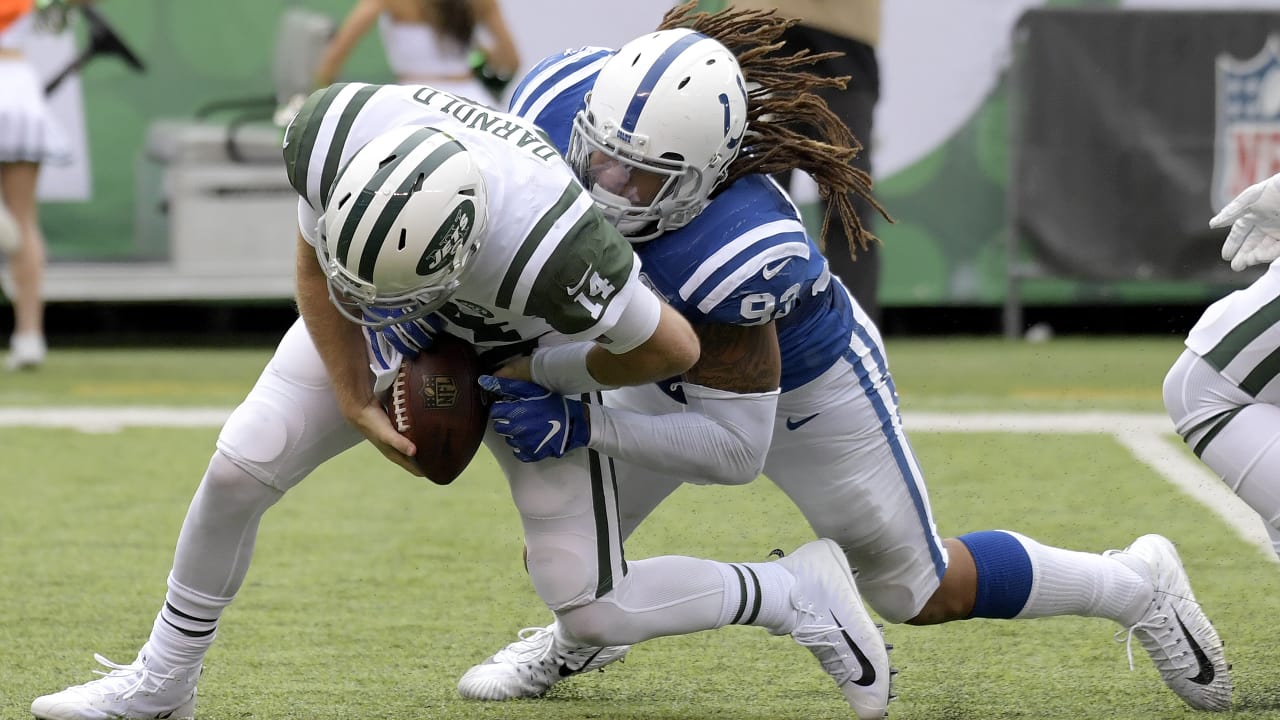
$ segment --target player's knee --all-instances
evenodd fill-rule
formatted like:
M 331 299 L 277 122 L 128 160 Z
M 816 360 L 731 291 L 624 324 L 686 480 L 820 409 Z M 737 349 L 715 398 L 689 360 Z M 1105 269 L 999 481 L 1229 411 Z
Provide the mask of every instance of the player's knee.
M 537 593 L 551 611 L 558 612 L 585 605 L 593 601 L 598 583 L 595 558 L 588 556 L 587 548 L 579 548 L 556 542 L 554 537 L 546 540 L 531 536 L 528 541 L 526 549 L 526 568 Z
M 928 598 L 919 598 L 910 587 L 893 584 L 858 586 L 863 598 L 885 622 L 896 624 L 905 623 L 912 620 L 922 613 L 922 607 L 927 604 Z
M 236 467 L 262 483 L 285 492 L 295 483 L 302 473 L 292 468 L 291 437 L 300 433 L 303 420 L 300 413 L 290 413 L 271 403 L 249 399 L 235 409 L 220 432 L 216 447 Z
M 257 464 L 268 464 L 281 457 L 287 445 L 289 433 L 285 414 L 267 403 L 248 400 L 234 410 L 223 427 L 218 438 L 218 447 L 244 463 Z
M 202 496 L 228 510 L 251 505 L 257 506 L 263 502 L 264 496 L 270 497 L 272 502 L 280 496 L 280 492 L 261 481 L 218 449 L 211 458 L 199 490 Z

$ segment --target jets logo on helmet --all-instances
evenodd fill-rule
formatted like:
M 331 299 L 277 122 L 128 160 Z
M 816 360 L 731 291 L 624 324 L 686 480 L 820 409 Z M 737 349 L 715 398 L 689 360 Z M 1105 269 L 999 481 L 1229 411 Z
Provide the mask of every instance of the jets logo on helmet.
M 347 318 L 364 326 L 381 327 L 418 318 L 438 308 L 457 290 L 461 276 L 481 244 L 486 224 L 487 198 L 484 182 L 473 155 L 452 135 L 434 128 L 409 126 L 386 131 L 358 150 L 337 174 L 325 202 L 317 254 L 328 281 L 332 301 Z
M 627 43 L 602 66 L 583 109 L 574 118 L 568 153 L 569 161 L 606 216 L 629 239 L 640 242 L 687 224 L 703 210 L 714 187 L 727 176 L 728 166 L 738 154 L 747 126 L 747 89 L 737 58 L 722 43 L 687 28 L 655 32 Z
M 457 206 L 448 220 L 442 224 L 421 258 L 416 269 L 419 275 L 428 275 L 437 272 L 454 259 L 458 251 L 470 236 L 475 214 L 475 204 L 469 200 L 463 200 Z

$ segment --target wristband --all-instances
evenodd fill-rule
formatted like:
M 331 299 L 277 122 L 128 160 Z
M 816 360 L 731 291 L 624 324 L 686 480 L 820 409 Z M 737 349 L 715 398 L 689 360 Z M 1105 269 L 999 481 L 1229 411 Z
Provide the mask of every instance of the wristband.
M 533 382 L 562 395 L 571 396 L 602 390 L 612 389 L 612 387 L 601 383 L 592 376 L 587 367 L 587 355 L 596 344 L 592 342 L 575 342 L 536 349 L 530 360 L 530 372 Z

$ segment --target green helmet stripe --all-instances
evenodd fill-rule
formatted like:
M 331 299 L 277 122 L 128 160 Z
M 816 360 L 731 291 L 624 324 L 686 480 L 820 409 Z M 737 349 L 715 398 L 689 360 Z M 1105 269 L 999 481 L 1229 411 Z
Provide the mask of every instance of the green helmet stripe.
M 405 177 L 376 220 L 368 240 L 364 246 L 357 275 L 363 280 L 371 282 L 378 255 L 391 229 L 409 198 L 413 187 L 417 185 L 420 176 L 429 176 L 450 158 L 457 154 L 465 152 L 465 148 L 456 140 L 450 139 L 435 149 L 411 172 Z M 419 133 L 415 133 L 405 144 L 409 144 Z M 412 143 L 414 145 L 420 144 L 421 139 Z
M 372 193 L 371 188 L 378 188 L 405 157 L 411 149 L 440 131 L 424 126 L 415 131 L 399 144 L 392 152 L 398 159 L 394 162 L 379 168 L 365 184 L 359 194 Z M 369 204 L 367 200 L 357 199 L 356 204 L 344 221 L 334 255 L 342 265 L 346 266 L 351 242 Z
M 308 169 L 320 127 L 329 108 L 347 84 L 341 83 L 313 92 L 288 127 L 285 137 L 283 151 L 287 174 L 291 186 L 304 198 L 308 197 L 307 189 Z
M 338 171 L 343 149 L 347 142 L 348 136 L 357 116 L 370 99 L 381 87 L 370 85 L 358 90 L 342 111 L 330 143 L 323 167 L 319 190 L 322 205 L 327 203 L 330 191 Z
M 560 197 L 540 219 L 522 243 L 511 263 L 499 287 L 495 302 L 500 308 L 509 309 L 518 281 L 534 252 L 556 222 L 566 214 L 583 191 L 582 185 L 574 181 L 569 183 Z

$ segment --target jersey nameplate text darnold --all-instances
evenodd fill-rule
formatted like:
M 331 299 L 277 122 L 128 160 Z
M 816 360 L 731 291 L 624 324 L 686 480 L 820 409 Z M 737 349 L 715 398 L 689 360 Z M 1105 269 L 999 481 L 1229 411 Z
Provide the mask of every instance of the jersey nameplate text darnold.
M 414 92 L 413 99 L 436 110 L 450 115 L 471 129 L 478 129 L 515 145 L 544 161 L 559 157 L 557 150 L 542 136 L 536 131 L 507 119 L 493 111 L 444 92 L 426 87 Z

